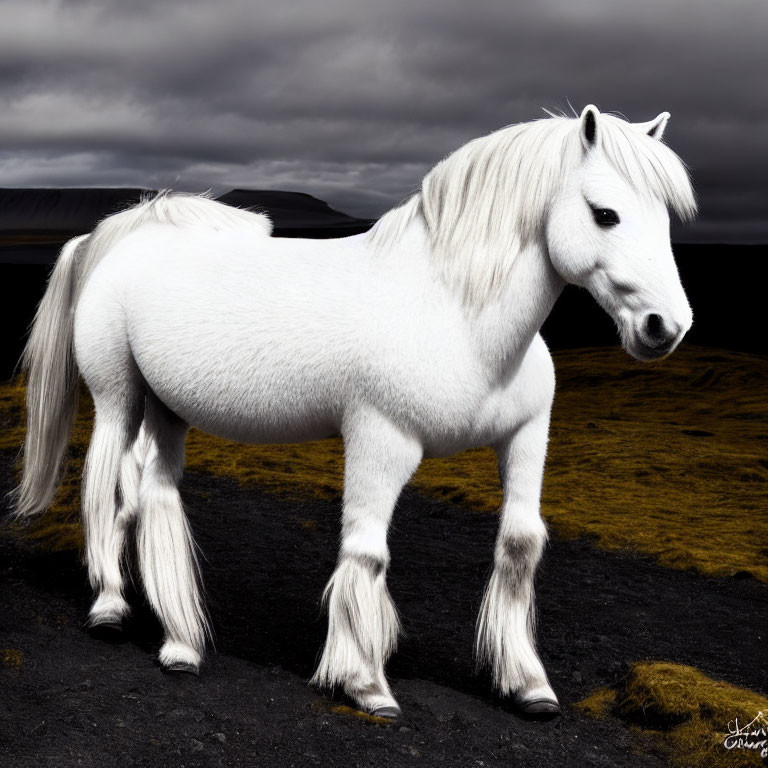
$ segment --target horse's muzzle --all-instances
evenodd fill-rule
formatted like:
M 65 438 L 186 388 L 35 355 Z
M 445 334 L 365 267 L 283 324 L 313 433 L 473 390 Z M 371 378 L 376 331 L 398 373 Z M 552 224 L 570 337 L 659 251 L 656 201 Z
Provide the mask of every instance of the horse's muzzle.
M 643 317 L 639 327 L 635 331 L 631 352 L 637 358 L 643 360 L 651 360 L 663 358 L 672 352 L 684 335 L 685 331 L 684 327 L 673 320 L 665 319 L 662 315 L 655 313 L 649 313 Z

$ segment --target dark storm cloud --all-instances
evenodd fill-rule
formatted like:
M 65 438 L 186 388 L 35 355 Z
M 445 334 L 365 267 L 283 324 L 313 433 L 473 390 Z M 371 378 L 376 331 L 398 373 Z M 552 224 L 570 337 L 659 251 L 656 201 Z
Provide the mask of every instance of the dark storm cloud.
M 438 159 L 467 140 L 513 122 L 541 117 L 540 107 L 569 109 L 591 102 L 635 120 L 648 120 L 664 109 L 673 113 L 666 140 L 691 167 L 703 210 L 700 221 L 680 232 L 687 239 L 760 239 L 768 238 L 765 142 L 768 108 L 763 95 L 767 61 L 764 42 L 768 11 L 763 0 L 736 0 L 727 4 L 695 0 L 661 1 L 558 0 L 524 3 L 391 0 L 367 7 L 353 0 L 282 3 L 226 2 L 36 3 L 16 0 L 0 3 L 0 185 L 136 185 L 221 190 L 235 185 L 311 192 L 352 213 L 374 216 L 406 196 Z

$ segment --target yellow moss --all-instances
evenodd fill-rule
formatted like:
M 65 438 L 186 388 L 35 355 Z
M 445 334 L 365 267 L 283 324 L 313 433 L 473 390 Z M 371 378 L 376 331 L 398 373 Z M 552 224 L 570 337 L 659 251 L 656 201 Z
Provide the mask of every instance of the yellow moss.
M 63 551 L 82 548 L 83 539 L 79 519 L 80 483 L 85 456 L 92 426 L 92 405 L 86 390 L 82 386 L 80 405 L 71 436 L 66 470 L 62 482 L 51 509 L 23 531 L 29 538 L 43 542 L 50 549 Z M 0 449 L 18 454 L 24 441 L 24 411 L 25 389 L 21 380 L 0 386 Z
M 728 683 L 711 679 L 694 667 L 666 662 L 649 662 L 634 663 L 624 682 L 622 694 L 618 702 L 618 711 L 625 716 L 634 715 L 655 716 L 674 719 L 701 716 L 720 723 L 724 732 L 728 721 L 738 716 L 742 723 L 747 722 L 761 710 L 768 712 L 768 698 L 744 688 L 739 688 Z
M 617 348 L 562 351 L 554 355 L 558 378 L 542 504 L 543 513 L 555 533 L 562 537 L 588 536 L 603 548 L 632 550 L 653 556 L 663 565 L 723 576 L 745 571 L 768 583 L 768 508 L 764 503 L 768 480 L 768 358 L 685 346 L 664 362 L 639 364 Z M 187 444 L 187 469 L 212 473 L 294 498 L 312 496 L 339 502 L 343 483 L 343 448 L 339 439 L 296 445 L 252 446 L 230 443 L 191 429 Z M 494 454 L 488 449 L 474 449 L 447 459 L 426 459 L 411 482 L 420 492 L 480 511 L 496 512 L 502 498 Z M 77 519 L 80 475 L 90 430 L 90 403 L 84 397 L 71 443 L 69 467 L 53 510 L 32 528 L 31 535 L 60 550 L 81 545 L 81 535 Z M 11 384 L 0 387 L 0 449 L 17 451 L 23 440 L 23 386 Z
M 332 707 L 331 711 L 335 714 L 351 717 L 378 724 L 392 724 L 390 719 L 368 714 L 360 710 L 344 705 L 340 705 Z
M 738 721 L 739 727 L 745 726 L 764 713 L 763 722 L 768 729 L 768 698 L 750 690 L 712 679 L 693 667 L 665 662 L 640 662 L 633 665 L 624 680 L 614 689 L 602 688 L 574 706 L 590 716 L 603 717 L 613 712 L 627 722 L 655 736 L 660 747 L 667 755 L 671 765 L 681 768 L 732 768 L 736 766 L 759 766 L 764 764 L 758 750 L 725 748 L 725 740 Z
M 351 717 L 376 724 L 387 725 L 393 723 L 390 719 L 372 715 L 352 707 L 345 705 L 339 705 L 327 699 L 319 698 L 314 701 L 311 705 L 311 709 L 317 713 L 328 713 L 347 717 Z
M 593 717 L 600 718 L 605 717 L 611 713 L 615 705 L 617 694 L 615 689 L 605 687 L 598 689 L 589 696 L 573 705 L 573 707 Z
M 768 508 L 764 502 L 768 477 L 768 403 L 764 395 L 768 381 L 768 359 L 742 354 L 684 347 L 668 360 L 646 366 L 626 358 L 620 350 L 574 350 L 556 356 L 559 385 L 555 403 L 549 461 L 544 485 L 543 510 L 560 535 L 590 535 L 604 548 L 631 549 L 655 556 L 662 564 L 677 568 L 694 568 L 713 575 L 729 575 L 744 570 L 768 582 L 768 560 L 764 544 L 768 539 Z
M 263 489 L 297 498 L 312 496 L 336 502 L 341 498 L 343 482 L 343 447 L 340 439 L 335 439 L 298 444 L 268 445 L 244 445 L 215 438 L 195 429 L 191 429 L 187 441 L 186 466 L 188 470 L 212 473 L 229 477 L 245 484 L 258 486 Z
M 17 669 L 21 667 L 23 663 L 23 655 L 20 650 L 9 648 L 0 649 L 0 665 L 7 668 Z

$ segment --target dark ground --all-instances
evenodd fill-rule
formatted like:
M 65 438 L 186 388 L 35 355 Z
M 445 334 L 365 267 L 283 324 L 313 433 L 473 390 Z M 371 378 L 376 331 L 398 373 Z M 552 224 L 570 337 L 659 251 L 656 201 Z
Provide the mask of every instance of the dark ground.
M 90 603 L 85 573 L 72 554 L 43 552 L 0 535 L 0 647 L 22 651 L 21 667 L 0 666 L 0 765 L 16 768 L 47 766 L 377 766 L 663 766 L 663 760 L 649 752 L 650 744 L 613 719 L 601 721 L 585 717 L 566 705 L 619 678 L 629 662 L 648 658 L 690 663 L 712 676 L 768 693 L 763 622 L 768 606 L 768 589 L 750 579 L 716 580 L 694 574 L 665 570 L 641 558 L 597 550 L 586 542 L 551 542 L 538 578 L 539 645 L 554 687 L 565 705 L 563 717 L 544 723 L 525 721 L 491 695 L 487 678 L 472 675 L 471 654 L 474 623 L 491 557 L 496 519 L 423 498 L 408 489 L 398 506 L 391 537 L 392 563 L 390 586 L 407 634 L 387 668 L 405 717 L 397 725 L 379 725 L 332 709 L 339 704 L 306 686 L 326 630 L 318 598 L 334 566 L 339 506 L 321 501 L 289 502 L 213 477 L 192 474 L 184 482 L 184 498 L 205 559 L 204 574 L 218 642 L 199 678 L 163 675 L 153 659 L 160 640 L 158 628 L 139 600 L 128 642 L 112 646 L 89 636 L 82 625 Z M 11 476 L 11 457 L 3 458 L 0 491 L 7 490 Z

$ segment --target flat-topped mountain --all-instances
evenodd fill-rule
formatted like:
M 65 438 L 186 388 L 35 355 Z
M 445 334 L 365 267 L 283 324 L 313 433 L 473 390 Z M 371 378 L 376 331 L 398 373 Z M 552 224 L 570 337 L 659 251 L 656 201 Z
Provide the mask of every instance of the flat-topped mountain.
M 372 225 L 373 220 L 355 218 L 331 208 L 327 203 L 308 194 L 294 192 L 235 189 L 216 198 L 218 201 L 235 207 L 264 212 L 269 215 L 279 235 L 281 230 L 300 233 L 307 230 L 316 230 L 329 229 L 338 231 L 338 236 L 366 231 Z
M 45 240 L 55 241 L 91 231 L 104 217 L 133 205 L 143 197 L 154 194 L 153 190 L 125 188 L 0 188 L 0 238 L 15 240 L 16 244 L 40 242 L 43 235 Z M 338 237 L 366 231 L 373 222 L 369 220 L 356 218 L 335 210 L 326 203 L 308 194 L 280 191 L 236 189 L 222 195 L 217 200 L 232 206 L 262 211 L 270 215 L 278 236 Z

